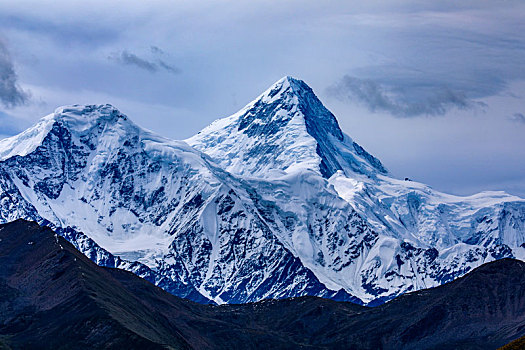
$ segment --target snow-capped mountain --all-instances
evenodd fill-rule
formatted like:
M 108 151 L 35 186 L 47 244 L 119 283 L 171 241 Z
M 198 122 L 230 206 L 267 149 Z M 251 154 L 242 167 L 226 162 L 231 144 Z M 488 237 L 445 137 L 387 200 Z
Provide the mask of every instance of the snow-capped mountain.
M 20 135 L 0 141 L 0 222 L 21 218 L 30 219 L 53 227 L 98 264 L 125 268 L 155 283 L 174 294 L 202 302 L 233 303 L 297 296 L 306 294 L 374 304 L 402 293 L 445 283 L 488 261 L 511 256 L 525 259 L 525 200 L 499 192 L 487 192 L 468 197 L 445 195 L 422 184 L 394 179 L 379 161 L 341 131 L 336 120 L 304 82 L 286 76 L 235 115 L 217 121 L 186 142 L 168 140 L 138 127 L 112 106 L 72 106 L 60 108 Z
M 339 286 L 366 302 L 390 298 L 403 292 L 435 286 L 449 281 L 485 262 L 507 256 L 525 259 L 525 200 L 500 192 L 486 192 L 467 197 L 453 196 L 438 192 L 423 184 L 393 178 L 379 161 L 341 131 L 335 118 L 321 103 L 310 88 L 304 82 L 285 76 L 238 113 L 215 122 L 187 141 L 192 146 L 206 153 L 223 168 L 252 182 L 262 196 L 276 200 L 279 206 L 295 212 L 302 222 L 309 223 L 317 210 L 309 205 L 323 193 L 323 203 L 335 203 L 342 198 L 356 214 L 366 222 L 367 232 L 340 235 L 339 239 L 356 239 L 365 243 L 357 254 L 350 254 L 344 249 L 331 249 L 339 240 L 323 238 L 325 231 L 316 229 L 308 230 L 308 238 L 293 244 L 291 249 L 327 286 Z M 342 231 L 336 225 L 326 230 L 335 236 Z M 337 223 L 338 219 L 330 218 L 329 223 Z M 309 208 L 303 212 L 298 208 Z
M 125 268 L 147 278 L 175 294 L 199 301 L 205 296 L 218 302 L 241 302 L 308 294 L 349 299 L 345 293 L 327 289 L 274 234 L 274 229 L 262 216 L 277 216 L 278 207 L 262 200 L 253 188 L 211 164 L 203 155 L 183 142 L 164 139 L 140 128 L 111 106 L 73 106 L 60 108 L 23 133 L 0 142 L 0 165 L 1 221 L 5 222 L 20 218 L 30 219 L 54 227 L 83 252 L 101 265 Z M 197 289 L 202 295 L 195 296 Z

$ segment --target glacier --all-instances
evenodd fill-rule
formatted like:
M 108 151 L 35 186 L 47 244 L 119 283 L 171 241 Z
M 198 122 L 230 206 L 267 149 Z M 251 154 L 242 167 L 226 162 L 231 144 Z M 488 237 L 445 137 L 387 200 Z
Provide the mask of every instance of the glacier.
M 169 140 L 139 127 L 111 105 L 61 107 L 21 134 L 0 141 L 0 223 L 25 218 L 52 227 L 99 265 L 127 269 L 174 294 L 200 302 L 243 303 L 265 299 L 311 295 L 372 305 L 382 303 L 404 293 L 443 284 L 463 275 L 483 263 L 506 257 L 525 259 L 525 200 L 502 192 L 483 192 L 472 196 L 460 197 L 439 192 L 426 185 L 393 177 L 379 160 L 342 132 L 334 115 L 325 107 L 305 82 L 285 76 L 234 115 L 216 121 L 191 138 L 183 141 Z

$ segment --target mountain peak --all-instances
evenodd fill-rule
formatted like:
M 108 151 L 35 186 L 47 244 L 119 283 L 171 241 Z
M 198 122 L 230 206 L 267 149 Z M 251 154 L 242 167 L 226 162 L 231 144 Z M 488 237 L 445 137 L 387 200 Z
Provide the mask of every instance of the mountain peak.
M 245 107 L 249 109 L 255 107 L 255 109 L 251 109 L 251 117 L 261 110 L 257 106 L 268 105 L 272 105 L 283 108 L 288 111 L 293 112 L 299 111 L 303 114 L 306 127 L 310 129 L 313 133 L 327 133 L 332 135 L 341 141 L 343 138 L 343 134 L 334 115 L 327 109 L 317 97 L 311 87 L 307 85 L 304 81 L 286 75 L 275 83 L 256 99 Z M 265 113 L 258 116 L 260 120 L 265 116 L 276 117 L 270 113 Z M 284 114 L 275 113 L 280 116 Z M 248 117 L 249 120 L 254 119 Z
M 42 118 L 33 126 L 19 134 L 2 140 L 0 140 L 0 161 L 17 155 L 24 156 L 30 153 L 40 146 L 45 138 L 57 124 L 66 129 L 73 134 L 83 135 L 106 130 L 110 127 L 116 130 L 120 130 L 124 133 L 134 130 L 138 130 L 138 127 L 116 108 L 108 103 L 104 105 L 70 105 L 59 107 L 52 113 Z
M 300 169 L 309 169 L 319 172 L 323 177 L 328 178 L 339 170 L 351 174 L 371 175 L 377 172 L 386 173 L 385 169 L 380 162 L 342 132 L 335 117 L 321 102 L 310 87 L 303 81 L 289 76 L 285 76 L 272 85 L 264 92 L 240 111 L 232 116 L 218 120 L 187 141 L 191 145 L 211 156 L 227 170 L 238 174 L 257 177 L 282 176 Z
M 284 76 L 276 82 L 269 87 L 262 95 L 268 94 L 272 96 L 276 95 L 279 92 L 284 91 L 291 90 L 292 93 L 298 93 L 305 89 L 307 90 L 311 90 L 309 86 L 303 81 L 295 78 L 291 76 Z
M 130 120 L 116 108 L 108 103 L 104 105 L 70 105 L 58 107 L 51 116 L 54 121 L 63 123 L 68 129 L 80 132 L 86 131 L 98 125 L 114 124 L 120 121 L 129 124 L 133 124 Z

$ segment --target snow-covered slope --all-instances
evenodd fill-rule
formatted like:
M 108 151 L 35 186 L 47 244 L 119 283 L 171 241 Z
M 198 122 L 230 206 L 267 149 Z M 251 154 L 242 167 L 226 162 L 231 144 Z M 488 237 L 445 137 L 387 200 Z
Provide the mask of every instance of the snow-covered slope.
M 60 108 L 20 135 L 0 141 L 0 223 L 22 218 L 35 220 L 56 229 L 93 260 L 102 265 L 126 268 L 175 294 L 196 300 L 235 303 L 308 294 L 374 304 L 408 291 L 439 285 L 462 275 L 485 262 L 509 256 L 525 259 L 525 200 L 499 192 L 487 192 L 469 197 L 457 197 L 437 192 L 422 184 L 394 179 L 379 161 L 341 131 L 336 120 L 304 82 L 286 76 L 233 116 L 217 121 L 186 142 L 168 140 L 138 127 L 112 106 L 70 106 Z

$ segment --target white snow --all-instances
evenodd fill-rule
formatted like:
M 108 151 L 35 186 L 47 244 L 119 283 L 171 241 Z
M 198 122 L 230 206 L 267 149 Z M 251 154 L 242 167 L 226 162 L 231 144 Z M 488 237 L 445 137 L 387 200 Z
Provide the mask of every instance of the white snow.
M 41 143 L 50 130 L 54 122 L 54 115 L 51 114 L 43 118 L 32 127 L 17 135 L 0 140 L 0 162 L 15 156 L 24 156 L 34 151 Z

